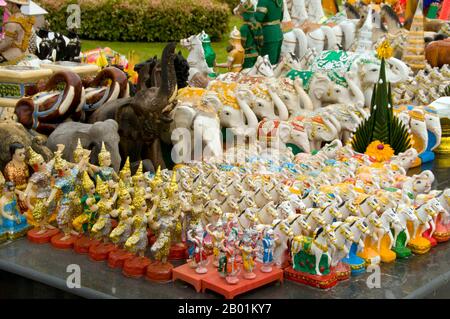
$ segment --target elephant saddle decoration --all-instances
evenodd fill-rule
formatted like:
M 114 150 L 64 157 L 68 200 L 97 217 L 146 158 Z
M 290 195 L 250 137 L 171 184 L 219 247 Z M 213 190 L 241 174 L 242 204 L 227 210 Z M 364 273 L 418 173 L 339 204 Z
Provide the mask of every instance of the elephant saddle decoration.
M 100 107 L 102 105 L 110 101 L 120 98 L 125 98 L 129 97 L 129 86 L 127 77 L 125 73 L 116 67 L 107 67 L 97 74 L 97 76 L 91 81 L 84 83 L 85 91 L 85 97 L 86 101 L 83 107 L 84 114 L 87 117 Z
M 69 71 L 62 71 L 56 72 L 42 87 L 36 86 L 37 93 L 31 96 L 20 99 L 16 104 L 15 111 L 19 122 L 28 129 L 33 129 L 40 133 L 48 135 L 52 133 L 58 125 L 70 118 L 75 121 L 86 121 L 91 114 L 101 106 L 106 103 L 121 98 L 125 98 L 129 97 L 129 89 L 128 80 L 124 72 L 115 67 L 107 67 L 97 74 L 93 80 L 82 80 L 76 73 Z
M 85 94 L 81 79 L 77 74 L 69 71 L 59 71 L 52 76 L 44 86 L 43 90 L 30 97 L 25 97 L 19 100 L 16 105 L 15 110 L 19 122 L 27 129 L 33 129 L 40 133 L 48 135 L 55 129 L 57 125 L 70 118 L 77 121 L 81 118 Z M 59 90 L 63 84 L 65 88 Z

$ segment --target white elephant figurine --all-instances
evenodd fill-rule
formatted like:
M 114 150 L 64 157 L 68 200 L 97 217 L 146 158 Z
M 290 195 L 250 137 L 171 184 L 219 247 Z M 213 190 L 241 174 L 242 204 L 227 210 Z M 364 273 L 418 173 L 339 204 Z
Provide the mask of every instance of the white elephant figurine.
M 338 136 L 340 131 L 340 127 L 337 121 L 333 115 L 325 114 L 321 115 L 318 115 L 311 118 L 302 119 L 301 117 L 297 117 L 298 122 L 303 122 L 306 129 L 309 137 L 311 150 L 320 150 L 323 142 L 329 142 L 335 140 Z
M 296 121 L 288 121 L 270 120 L 266 119 L 259 123 L 257 132 L 259 140 L 268 146 L 273 148 L 277 148 L 283 151 L 291 144 L 291 147 L 295 146 L 301 150 L 293 150 L 294 155 L 300 151 L 310 153 L 310 144 L 307 132 L 303 123 Z
M 297 77 L 293 81 L 288 78 L 279 78 L 276 87 L 276 92 L 275 92 L 288 110 L 289 118 L 293 118 L 293 117 L 315 110 L 311 99 L 305 91 L 303 87 L 303 80 Z
M 412 167 L 417 159 L 418 155 L 417 150 L 414 148 L 410 148 L 404 152 L 392 157 L 390 164 L 391 163 L 403 168 L 405 170 L 407 170 Z
M 179 95 L 181 99 L 172 112 L 173 121 L 171 124 L 171 140 L 174 146 L 172 150 L 172 157 L 175 163 L 188 162 L 192 160 L 209 160 L 215 157 L 220 157 L 222 154 L 222 137 L 220 123 L 217 113 L 214 107 L 200 101 L 206 92 L 206 90 L 199 88 L 192 88 L 188 87 L 180 90 Z M 196 95 L 198 100 L 184 97 L 188 96 Z
M 252 110 L 247 102 L 248 98 L 245 92 L 240 91 L 236 92 L 236 97 L 234 98 L 230 95 L 228 100 L 223 98 L 221 99 L 216 92 L 208 91 L 204 97 L 204 101 L 215 108 L 219 117 L 220 123 L 223 128 L 230 128 L 233 133 L 238 136 L 249 136 L 253 137 L 256 136 L 256 128 L 258 124 L 258 120 L 255 114 Z
M 269 82 L 264 84 L 262 83 L 255 83 L 250 87 L 245 85 L 241 85 L 238 89 L 238 91 L 246 91 L 245 98 L 246 96 L 246 103 L 251 106 L 252 110 L 259 120 L 268 119 L 273 120 L 277 119 L 285 121 L 289 118 L 289 114 L 288 110 L 286 106 L 281 100 L 276 91 L 277 89 L 274 83 Z
M 340 74 L 353 73 L 358 75 L 355 80 L 357 86 L 363 90 L 365 106 L 370 107 L 372 92 L 373 94 L 373 85 L 378 82 L 379 78 L 380 64 L 380 60 L 372 54 L 366 53 L 358 53 L 339 50 L 335 51 L 331 50 L 326 50 L 321 52 L 315 57 L 311 63 L 310 71 L 317 72 L 317 71 L 328 72 L 331 70 L 331 73 Z M 411 70 L 403 61 L 395 58 L 390 58 L 386 60 L 386 72 L 387 80 L 392 84 L 401 82 L 407 80 Z
M 313 76 L 309 85 L 309 96 L 310 96 L 315 109 L 325 106 L 327 104 L 332 104 L 341 103 L 362 106 L 364 105 L 364 95 L 356 78 L 355 74 L 349 73 L 345 73 L 343 77 L 346 80 L 342 82 L 342 85 L 332 81 L 328 75 L 318 73 Z M 347 87 L 343 86 L 347 84 Z

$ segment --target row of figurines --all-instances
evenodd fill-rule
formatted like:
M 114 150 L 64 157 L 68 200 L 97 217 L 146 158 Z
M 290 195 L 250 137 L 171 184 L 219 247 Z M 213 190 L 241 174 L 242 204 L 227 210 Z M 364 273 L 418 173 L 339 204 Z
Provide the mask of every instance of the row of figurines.
M 296 172 L 294 182 L 290 187 L 280 181 L 290 182 L 283 173 L 268 177 L 262 177 L 253 171 L 254 163 L 223 172 L 217 166 L 205 163 L 178 167 L 175 174 L 159 170 L 153 179 L 146 179 L 141 169 L 132 178 L 127 165 L 121 172 L 122 180 L 112 173 L 108 182 L 103 181 L 100 174 L 96 179 L 97 185 L 89 178 L 88 170 L 99 169 L 86 164 L 86 155 L 75 165 L 62 160 L 59 150 L 51 163 L 46 164 L 39 155 L 31 153 L 30 162 L 37 170 L 29 180 L 39 186 L 52 185 L 49 190 L 36 192 L 34 200 L 21 197 L 27 203 L 33 203 L 29 209 L 36 225 L 45 228 L 54 214 L 58 225 L 68 237 L 73 230 L 108 240 L 143 255 L 148 244 L 146 235 L 148 226 L 155 232 L 157 238 L 152 248 L 155 258 L 166 262 L 171 243 L 187 239 L 186 229 L 196 227 L 199 223 L 215 225 L 220 216 L 234 219 L 243 230 L 256 225 L 271 227 L 277 236 L 286 235 L 305 236 L 301 241 L 309 246 L 313 243 L 318 247 L 324 247 L 331 230 L 318 232 L 320 228 L 325 229 L 335 220 L 344 221 L 351 216 L 364 219 L 370 231 L 361 254 L 367 260 L 391 260 L 393 254 L 383 255 L 390 250 L 382 249 L 383 237 L 391 236 L 390 228 L 403 231 L 395 233 L 395 241 L 391 239 L 388 243 L 389 248 L 397 245 L 398 237 L 403 238 L 403 249 L 408 244 L 417 254 L 429 251 L 433 233 L 438 240 L 448 239 L 448 211 L 449 191 L 426 195 L 435 177 L 428 171 L 408 178 L 397 170 L 395 165 L 369 165 L 362 157 L 354 156 L 350 158 L 344 147 L 335 152 L 309 159 L 300 165 L 298 169 L 308 171 L 308 166 L 316 168 L 315 174 Z M 14 207 L 19 217 L 17 200 L 10 183 L 2 198 L 2 212 L 7 211 L 6 207 Z M 285 256 L 279 252 L 287 249 L 286 240 L 281 240 L 275 249 L 275 256 Z M 49 183 L 51 167 L 59 173 L 54 183 Z M 370 176 L 379 176 L 384 183 L 380 185 L 372 182 Z M 119 224 L 112 230 L 112 219 L 118 217 Z M 75 190 L 81 175 L 83 189 Z M 100 155 L 103 163 L 109 152 L 105 150 Z M 230 195 L 227 188 L 232 185 L 235 193 Z M 396 189 L 393 182 L 402 184 L 401 189 Z M 424 234 L 431 227 L 430 235 L 425 239 Z M 294 233 L 289 230 L 297 225 L 299 229 Z M 152 202 L 152 208 L 147 210 L 147 201 Z M 307 238 L 315 238 L 314 242 L 309 243 Z M 277 258 L 275 264 L 280 265 L 282 261 Z
M 407 81 L 394 84 L 393 86 L 392 95 L 394 105 L 428 105 L 439 98 L 447 95 L 445 91 L 450 84 L 450 70 L 448 65 L 446 64 L 440 68 L 432 67 L 427 63 L 425 69 L 419 71 L 414 77 L 410 76 Z

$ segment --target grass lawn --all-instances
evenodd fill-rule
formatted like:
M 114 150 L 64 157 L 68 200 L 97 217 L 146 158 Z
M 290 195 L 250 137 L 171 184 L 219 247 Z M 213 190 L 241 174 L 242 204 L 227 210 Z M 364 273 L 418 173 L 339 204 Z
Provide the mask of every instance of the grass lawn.
M 156 55 L 160 57 L 164 47 L 167 44 L 158 42 L 149 43 L 143 42 L 115 42 L 91 40 L 82 40 L 82 51 L 90 50 L 101 47 L 108 47 L 124 55 L 128 56 L 128 53 L 134 51 L 138 61 L 142 61 L 147 59 Z M 212 45 L 216 55 L 216 62 L 221 63 L 226 62 L 227 55 L 226 48 L 228 46 L 229 34 L 234 26 L 239 28 L 242 24 L 241 19 L 235 16 L 231 16 L 229 22 L 229 30 L 224 36 L 223 40 L 219 42 L 213 42 Z M 182 48 L 179 44 L 178 47 L 182 52 L 184 57 L 187 57 L 188 51 Z

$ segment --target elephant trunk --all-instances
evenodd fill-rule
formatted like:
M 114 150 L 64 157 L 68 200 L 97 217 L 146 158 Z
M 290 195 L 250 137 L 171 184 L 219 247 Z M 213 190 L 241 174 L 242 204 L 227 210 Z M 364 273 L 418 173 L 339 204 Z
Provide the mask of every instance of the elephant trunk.
M 308 94 L 305 91 L 302 86 L 301 86 L 294 82 L 294 87 L 298 95 L 299 95 L 299 99 L 304 108 L 301 109 L 308 110 L 314 110 L 314 106 L 312 101 Z
M 351 100 L 353 105 L 360 107 L 364 106 L 365 101 L 365 97 L 359 85 L 356 84 L 353 80 L 347 79 L 346 80 L 349 87 L 350 93 L 352 94 L 352 98 Z

